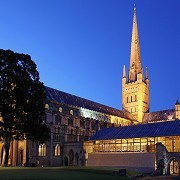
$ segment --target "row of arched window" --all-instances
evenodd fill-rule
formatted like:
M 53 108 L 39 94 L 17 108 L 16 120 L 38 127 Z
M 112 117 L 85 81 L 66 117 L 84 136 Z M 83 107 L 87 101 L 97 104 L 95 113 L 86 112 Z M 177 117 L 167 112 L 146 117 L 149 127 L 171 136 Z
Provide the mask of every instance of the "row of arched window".
M 44 144 L 39 144 L 38 151 L 38 156 L 46 156 L 46 148 L 47 148 L 45 144 L 43 143 Z M 56 144 L 54 151 L 54 155 L 56 156 L 60 156 L 61 150 L 61 148 L 59 144 Z
M 50 110 L 50 108 L 49 104 L 46 103 L 45 105 L 45 109 Z M 70 116 L 71 115 L 75 114 L 74 113 L 72 109 L 69 111 Z M 59 107 L 59 111 L 61 114 L 63 110 L 62 107 Z
M 136 102 L 137 100 L 137 95 L 133 95 L 135 96 L 129 96 L 128 98 L 128 95 L 126 101 L 127 103 L 132 102 Z

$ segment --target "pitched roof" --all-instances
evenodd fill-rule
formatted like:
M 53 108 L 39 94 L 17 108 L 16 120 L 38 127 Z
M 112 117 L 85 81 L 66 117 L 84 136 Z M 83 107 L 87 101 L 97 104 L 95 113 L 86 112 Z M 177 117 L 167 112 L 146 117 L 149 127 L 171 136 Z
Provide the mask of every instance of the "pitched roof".
M 97 132 L 94 136 L 89 139 L 92 140 L 106 140 L 119 139 L 134 138 L 151 137 L 155 137 L 174 136 L 180 136 L 180 120 L 176 120 L 172 121 L 167 121 L 155 123 L 151 123 L 134 125 L 129 126 L 117 127 L 104 128 Z
M 71 106 L 84 108 L 98 112 L 104 113 L 109 115 L 113 115 L 124 118 L 131 120 L 135 120 L 132 114 L 126 112 L 110 107 L 103 105 L 99 103 L 94 102 L 80 97 L 64 92 L 48 87 L 46 87 L 46 96 L 47 100 L 53 102 L 62 103 L 67 105 L 71 105 Z
M 170 109 L 166 110 L 158 111 L 147 113 L 145 113 L 143 118 L 143 122 L 145 123 L 154 121 L 158 121 L 169 120 L 175 119 L 175 109 Z

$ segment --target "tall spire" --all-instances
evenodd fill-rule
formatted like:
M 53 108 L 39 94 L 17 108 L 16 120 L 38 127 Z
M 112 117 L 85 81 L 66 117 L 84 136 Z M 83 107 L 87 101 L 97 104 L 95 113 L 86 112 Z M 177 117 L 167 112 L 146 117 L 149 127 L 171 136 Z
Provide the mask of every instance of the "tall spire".
M 138 28 L 136 14 L 136 7 L 134 7 L 134 15 L 133 20 L 132 35 L 131 46 L 130 63 L 129 77 L 129 81 L 136 81 L 137 79 L 137 75 L 138 73 L 142 73 L 141 59 L 140 56 L 140 49 L 138 33 Z

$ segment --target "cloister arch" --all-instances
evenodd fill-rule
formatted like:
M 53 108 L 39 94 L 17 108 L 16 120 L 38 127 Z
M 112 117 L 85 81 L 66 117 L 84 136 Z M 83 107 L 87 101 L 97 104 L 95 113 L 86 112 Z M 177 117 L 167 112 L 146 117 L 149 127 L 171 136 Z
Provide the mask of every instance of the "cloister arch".
M 180 163 L 179 159 L 176 158 L 176 157 L 172 157 L 168 160 L 168 164 L 167 169 L 168 174 L 179 174 L 180 172 Z

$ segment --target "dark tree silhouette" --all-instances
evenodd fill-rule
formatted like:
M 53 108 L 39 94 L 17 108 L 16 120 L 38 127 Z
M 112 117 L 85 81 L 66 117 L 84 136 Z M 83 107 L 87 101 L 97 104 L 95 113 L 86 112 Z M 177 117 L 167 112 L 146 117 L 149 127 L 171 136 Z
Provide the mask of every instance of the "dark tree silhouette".
M 39 74 L 36 68 L 36 64 L 32 61 L 30 56 L 28 55 L 16 53 L 10 50 L 4 50 L 0 49 L 0 114 L 1 118 L 0 123 L 0 136 L 3 141 L 5 152 L 5 157 L 4 166 L 8 166 L 8 160 L 10 144 L 12 140 L 34 139 L 46 142 L 49 138 L 49 134 L 50 130 L 43 121 L 44 113 L 45 88 L 42 82 L 39 81 Z

